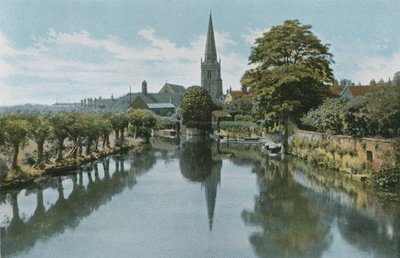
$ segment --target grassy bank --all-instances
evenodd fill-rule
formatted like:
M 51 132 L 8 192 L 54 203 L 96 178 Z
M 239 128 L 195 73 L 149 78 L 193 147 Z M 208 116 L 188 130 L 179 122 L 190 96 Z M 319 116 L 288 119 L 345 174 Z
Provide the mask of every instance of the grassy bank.
M 49 156 L 44 163 L 39 166 L 35 166 L 33 158 L 36 153 L 35 147 L 33 142 L 28 142 L 21 152 L 18 157 L 18 163 L 20 164 L 17 170 L 8 170 L 6 175 L 0 180 L 0 186 L 2 190 L 7 189 L 25 187 L 41 176 L 50 175 L 61 175 L 69 171 L 80 169 L 85 163 L 97 160 L 113 154 L 128 150 L 141 151 L 144 146 L 143 142 L 141 139 L 129 137 L 125 137 L 124 141 L 116 144 L 115 137 L 112 135 L 110 140 L 111 144 L 108 146 L 99 146 L 97 150 L 92 150 L 88 151 L 83 149 L 80 154 L 75 156 L 71 154 L 74 147 L 71 142 L 67 143 L 65 149 L 63 159 L 59 162 L 55 156 L 57 155 L 52 155 L 54 146 L 50 144 L 46 146 L 45 153 Z M 11 167 L 9 159 L 5 167 Z

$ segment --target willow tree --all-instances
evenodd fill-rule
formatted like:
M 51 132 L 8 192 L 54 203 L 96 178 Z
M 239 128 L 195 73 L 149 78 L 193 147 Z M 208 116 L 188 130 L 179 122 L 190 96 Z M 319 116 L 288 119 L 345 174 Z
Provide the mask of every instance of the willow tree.
M 249 57 L 249 63 L 255 67 L 246 71 L 241 80 L 242 85 L 247 88 L 251 88 L 255 98 L 255 105 L 257 110 L 261 111 L 263 118 L 269 120 L 278 120 L 283 126 L 284 133 L 283 142 L 283 148 L 286 153 L 288 144 L 288 129 L 289 119 L 299 117 L 310 109 L 318 106 L 328 94 L 328 84 L 333 82 L 333 74 L 330 66 L 333 62 L 332 55 L 329 51 L 328 45 L 324 44 L 310 31 L 311 25 L 303 25 L 297 20 L 288 20 L 282 25 L 274 26 L 261 37 L 257 39 Z

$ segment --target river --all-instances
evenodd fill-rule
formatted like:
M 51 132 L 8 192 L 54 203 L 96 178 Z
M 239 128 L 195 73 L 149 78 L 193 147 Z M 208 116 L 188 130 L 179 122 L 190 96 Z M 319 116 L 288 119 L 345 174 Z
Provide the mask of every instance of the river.
M 268 159 L 260 154 L 260 149 L 257 145 L 219 144 L 210 140 L 191 140 L 183 142 L 167 139 L 153 139 L 153 149 L 139 153 L 129 152 L 119 155 L 111 156 L 87 165 L 80 171 L 71 171 L 69 175 L 42 178 L 29 188 L 10 191 L 1 191 L 1 257 L 209 257 L 400 257 L 400 204 L 383 201 L 365 189 L 362 185 L 334 172 L 310 166 L 303 162 L 290 157 L 284 160 Z

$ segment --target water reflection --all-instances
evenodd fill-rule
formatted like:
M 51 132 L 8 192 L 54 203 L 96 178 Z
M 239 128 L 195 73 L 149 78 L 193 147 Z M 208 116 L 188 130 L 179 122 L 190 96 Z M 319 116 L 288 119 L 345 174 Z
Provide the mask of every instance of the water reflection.
M 261 230 L 251 234 L 249 241 L 258 257 L 323 257 L 325 252 L 330 249 L 334 238 L 342 237 L 345 241 L 365 254 L 369 254 L 375 257 L 400 257 L 400 226 L 399 207 L 393 203 L 382 205 L 382 200 L 367 193 L 362 185 L 338 174 L 311 167 L 300 161 L 292 159 L 286 159 L 282 161 L 267 160 L 255 166 L 259 190 L 259 194 L 255 198 L 254 211 L 244 210 L 242 214 L 243 221 L 248 225 L 258 226 Z M 334 234 L 333 227 L 338 227 L 340 236 Z
M 40 181 L 36 187 L 19 191 L 1 192 L 0 197 L 1 203 L 1 256 L 5 257 L 27 252 L 40 240 L 47 240 L 67 230 L 78 227 L 82 218 L 87 217 L 120 193 L 134 187 L 146 178 L 148 188 L 141 189 L 152 192 L 151 176 L 155 173 L 148 173 L 146 177 L 140 178 L 153 168 L 158 168 L 167 163 L 177 170 L 170 173 L 163 173 L 162 176 L 182 175 L 184 184 L 190 183 L 199 186 L 198 195 L 207 202 L 205 208 L 201 202 L 202 210 L 207 211 L 208 223 L 202 224 L 211 241 L 217 241 L 213 237 L 224 233 L 229 223 L 223 224 L 224 220 L 232 222 L 231 217 L 236 217 L 240 220 L 233 226 L 239 230 L 234 232 L 239 240 L 244 235 L 244 242 L 253 249 L 253 255 L 261 257 L 323 257 L 328 254 L 336 256 L 340 249 L 351 247 L 360 255 L 369 255 L 375 257 L 400 257 L 400 208 L 398 204 L 384 202 L 373 194 L 367 192 L 364 186 L 338 174 L 313 167 L 295 159 L 277 160 L 269 160 L 259 154 L 258 146 L 251 145 L 219 144 L 208 139 L 192 139 L 184 142 L 171 140 L 156 140 L 153 144 L 153 150 L 110 157 L 88 165 L 81 171 L 76 171 L 68 176 L 50 178 Z M 226 192 L 230 173 L 221 172 L 226 163 L 239 174 L 251 167 L 253 173 L 249 173 L 249 181 L 256 180 L 257 193 L 254 199 L 246 208 L 240 206 L 237 213 L 221 212 L 215 215 L 216 205 L 223 205 L 227 195 L 233 196 L 233 192 Z M 186 218 L 191 224 L 197 221 L 198 217 Z M 213 234 L 209 233 L 218 222 L 224 227 L 214 227 Z M 179 179 L 175 189 L 193 189 L 188 187 L 178 188 Z M 223 175 L 225 188 L 220 184 Z M 188 193 L 183 191 L 175 194 L 184 195 Z M 33 206 L 27 215 L 24 211 Z M 152 206 L 147 200 L 142 203 Z M 230 185 L 230 191 L 236 190 Z M 250 194 L 255 193 L 253 187 Z M 190 230 L 191 237 L 195 237 Z
M 195 182 L 200 182 L 205 191 L 205 195 L 207 206 L 207 211 L 209 223 L 209 230 L 212 230 L 213 221 L 216 202 L 218 185 L 220 184 L 221 177 L 222 159 L 212 159 L 217 156 L 215 152 L 217 151 L 213 146 L 213 142 L 211 139 L 200 137 L 193 137 L 185 142 L 180 152 L 180 158 L 179 162 L 181 174 L 190 181 Z
M 30 194 L 36 194 L 36 207 L 32 215 L 25 220 L 20 219 L 19 203 L 17 198 L 19 191 L 14 191 L 6 193 L 1 192 L 2 207 L 8 204 L 12 206 L 12 217 L 8 224 L 5 218 L 1 226 L 1 256 L 5 257 L 23 252 L 34 246 L 37 240 L 42 239 L 46 239 L 56 234 L 62 233 L 66 228 L 74 228 L 78 226 L 81 219 L 87 216 L 104 204 L 111 200 L 113 196 L 121 192 L 126 188 L 132 188 L 136 181 L 136 177 L 141 175 L 147 171 L 154 165 L 156 160 L 151 153 L 145 152 L 134 157 L 128 154 L 105 158 L 99 162 L 87 165 L 83 172 L 79 171 L 69 176 L 63 177 L 49 178 L 39 186 L 32 190 L 30 190 Z M 55 202 L 50 206 L 48 210 L 45 209 L 43 191 L 45 188 L 56 188 L 58 196 Z M 63 185 L 72 181 L 72 190 L 68 197 L 65 196 L 65 190 Z M 110 173 L 110 163 L 113 163 L 114 169 Z M 99 166 L 101 166 L 103 174 L 101 178 L 99 171 Z M 127 167 L 126 163 L 131 164 Z
M 254 211 L 243 211 L 242 217 L 246 224 L 259 226 L 262 231 L 253 233 L 250 237 L 250 242 L 254 247 L 257 255 L 263 257 L 320 257 L 323 252 L 329 247 L 332 241 L 332 237 L 329 233 L 330 229 L 330 218 L 323 218 L 319 202 L 312 202 L 304 192 L 302 186 L 295 182 L 288 168 L 288 160 L 280 162 L 276 161 L 271 161 L 266 169 L 265 173 L 258 173 L 258 180 L 260 187 L 260 193 L 255 199 L 255 206 Z

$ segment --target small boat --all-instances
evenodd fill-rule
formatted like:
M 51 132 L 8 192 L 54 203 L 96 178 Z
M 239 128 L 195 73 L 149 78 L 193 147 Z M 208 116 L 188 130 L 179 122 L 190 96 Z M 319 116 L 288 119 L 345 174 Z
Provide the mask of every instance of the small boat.
M 276 157 L 281 155 L 281 151 L 282 147 L 281 144 L 270 143 L 266 143 L 263 145 L 263 149 L 265 150 L 266 155 L 270 156 L 271 157 Z

